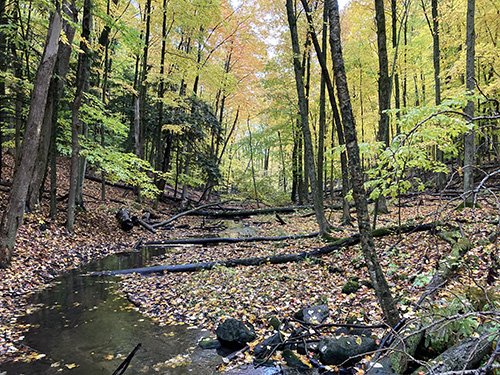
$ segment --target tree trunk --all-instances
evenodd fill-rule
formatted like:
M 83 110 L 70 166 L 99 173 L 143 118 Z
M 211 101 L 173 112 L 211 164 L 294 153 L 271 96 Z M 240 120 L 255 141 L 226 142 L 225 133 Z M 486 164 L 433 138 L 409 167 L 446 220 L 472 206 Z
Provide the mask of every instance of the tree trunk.
M 64 43 L 60 42 L 55 69 L 55 74 L 52 78 L 49 90 L 43 123 L 40 135 L 40 143 L 36 158 L 36 167 L 31 178 L 28 191 L 27 206 L 29 210 L 33 209 L 39 204 L 41 192 L 48 167 L 49 155 L 53 138 L 52 133 L 57 130 L 57 124 L 59 101 L 63 93 L 65 82 L 65 78 L 69 69 L 69 62 L 72 48 L 71 47 L 75 32 L 74 26 L 69 22 L 63 19 L 63 30 L 68 42 Z M 77 22 L 77 11 L 74 4 L 69 4 L 65 2 L 62 8 L 70 20 Z
M 377 136 L 377 141 L 382 142 L 387 147 L 389 144 L 389 117 L 386 111 L 390 109 L 391 88 L 390 79 L 388 72 L 389 65 L 388 62 L 386 34 L 385 9 L 383 0 L 375 0 L 376 23 L 377 31 L 378 66 L 379 64 L 378 89 L 379 117 L 379 124 Z
M 324 183 L 323 179 L 324 163 L 325 136 L 326 122 L 326 83 L 325 72 L 321 69 L 320 86 L 319 118 L 318 144 L 317 169 L 318 189 L 322 197 L 324 196 Z M 323 13 L 323 19 L 322 42 L 321 49 L 322 59 L 326 61 L 327 41 L 327 21 L 328 17 L 327 8 L 324 6 Z
M 379 116 L 379 125 L 377 135 L 377 141 L 382 142 L 386 148 L 389 146 L 389 117 L 386 111 L 390 109 L 391 85 L 388 69 L 389 69 L 387 49 L 385 13 L 384 0 L 375 0 L 375 6 L 377 33 L 378 65 L 379 65 L 378 90 Z M 376 211 L 375 216 L 376 218 L 377 212 L 388 213 L 387 204 L 383 191 L 376 202 Z
M 305 91 L 303 79 L 303 68 L 298 57 L 300 54 L 299 40 L 298 36 L 295 9 L 292 0 L 286 0 L 287 16 L 291 35 L 293 54 L 294 54 L 293 61 L 295 77 L 302 131 L 304 140 L 305 158 L 308 168 L 309 179 L 311 186 L 313 202 L 315 208 L 316 218 L 321 235 L 325 234 L 330 228 L 324 213 L 323 202 L 323 198 L 319 193 L 317 187 L 317 180 L 316 171 L 314 163 L 313 150 L 308 118 L 307 99 L 305 95 Z
M 151 15 L 151 0 L 146 0 L 145 9 L 145 25 L 144 44 L 142 58 L 141 76 L 138 83 L 139 93 L 136 104 L 138 112 L 136 122 L 137 120 L 135 142 L 136 155 L 140 158 L 144 158 L 144 148 L 145 126 L 145 114 L 147 91 L 148 61 Z
M 397 24 L 397 0 L 391 0 L 391 20 L 392 20 L 391 24 L 392 28 L 392 46 L 395 51 L 398 45 Z M 400 93 L 399 76 L 397 67 L 393 70 L 395 71 L 394 78 L 395 100 L 395 109 L 399 110 L 401 105 L 400 102 Z M 396 129 L 396 133 L 398 134 L 400 133 L 399 124 L 397 124 Z M 400 118 L 400 114 L 398 111 L 397 117 Z
M 7 206 L 2 218 L 0 230 L 0 267 L 6 267 L 10 262 L 15 243 L 18 228 L 22 223 L 30 178 L 35 167 L 35 159 L 32 155 L 33 150 L 38 149 L 40 138 L 40 130 L 42 125 L 50 82 L 56 61 L 59 45 L 59 39 L 62 28 L 61 15 L 57 11 L 51 18 L 43 55 L 36 74 L 24 139 L 21 156 L 15 173 Z
M 475 87 L 475 73 L 474 69 L 475 53 L 475 23 L 474 19 L 475 15 L 475 0 L 467 0 L 467 7 L 466 32 L 466 88 L 467 92 L 473 94 Z M 464 174 L 464 191 L 466 203 L 472 204 L 474 198 L 471 192 L 474 188 L 475 145 L 475 134 L 474 130 L 470 130 L 465 136 L 464 143 L 464 166 L 463 170 Z M 465 113 L 472 118 L 474 115 L 474 102 L 472 99 L 467 102 Z
M 0 180 L 2 179 L 3 159 L 3 128 L 5 127 L 7 118 L 7 112 L 6 114 L 7 105 L 6 88 L 4 75 L 7 71 L 7 40 L 5 31 L 8 21 L 6 17 L 6 0 L 0 0 L 0 73 L 2 77 L 0 80 Z
M 490 333 L 486 333 L 477 338 L 470 338 L 461 342 L 450 348 L 434 359 L 426 366 L 420 367 L 412 373 L 415 374 L 435 374 L 451 372 L 455 371 L 459 373 L 466 370 L 475 368 L 480 364 L 482 359 L 491 351 L 494 340 L 497 335 Z
M 287 187 L 286 172 L 285 159 L 283 147 L 283 144 L 280 132 L 278 131 L 277 133 L 278 137 L 280 154 L 281 168 L 282 172 L 283 190 L 284 194 L 288 193 L 287 192 Z
M 221 260 L 209 262 L 187 264 L 169 265 L 165 265 L 109 271 L 103 271 L 90 273 L 91 276 L 109 276 L 135 273 L 146 275 L 154 273 L 177 272 L 195 272 L 203 270 L 209 270 L 219 266 L 227 267 L 246 266 L 256 266 L 266 264 L 281 264 L 302 261 L 306 259 L 326 255 L 343 248 L 353 246 L 360 242 L 360 236 L 356 233 L 355 235 L 338 239 L 325 246 L 309 251 L 291 254 L 281 254 L 270 256 Z M 435 228 L 433 223 L 416 226 L 410 225 L 405 227 L 387 228 L 380 229 L 373 233 L 373 236 L 380 237 L 398 233 L 399 230 L 405 233 L 420 231 L 426 231 Z M 307 236 L 315 236 L 320 233 L 315 233 Z M 213 239 L 216 241 L 220 239 Z
M 84 2 L 80 48 L 81 52 L 79 53 L 76 79 L 77 85 L 75 96 L 72 107 L 72 149 L 71 160 L 70 185 L 68 203 L 67 220 L 66 227 L 68 231 L 72 232 L 75 220 L 75 215 L 78 191 L 79 180 L 79 176 L 81 172 L 80 145 L 79 137 L 82 131 L 82 123 L 80 117 L 80 109 L 83 103 L 84 95 L 88 88 L 89 75 L 90 71 L 90 52 L 89 48 L 90 44 L 91 22 L 91 0 L 85 0 Z
M 310 29 L 310 32 L 312 39 L 321 68 L 322 73 L 329 96 L 330 103 L 333 113 L 333 120 L 340 146 L 345 144 L 344 134 L 337 105 L 335 98 L 334 87 L 332 80 L 329 73 L 326 61 L 326 46 L 320 47 L 315 30 L 314 31 L 312 16 L 308 5 L 305 0 L 301 0 L 303 5 Z M 342 194 L 344 207 L 342 220 L 343 224 L 348 224 L 351 222 L 349 202 L 344 198 L 347 196 L 349 189 L 349 175 L 347 161 L 347 155 L 345 151 L 342 151 L 340 155 L 342 182 Z M 325 11 L 324 16 L 328 17 L 327 11 Z M 326 25 L 323 30 L 327 30 Z M 327 36 L 323 38 L 326 41 Z M 325 20 L 325 25 L 327 24 Z
M 435 103 L 437 106 L 441 104 L 441 97 L 440 64 L 440 52 L 439 29 L 439 21 L 438 0 L 431 0 L 432 29 L 433 45 L 433 56 L 434 78 Z M 445 181 L 445 173 L 438 173 L 437 178 L 437 184 L 438 188 L 443 188 Z M 436 151 L 436 157 L 438 162 L 444 162 L 444 156 L 443 152 L 438 148 Z
M 249 139 L 250 159 L 251 167 L 252 179 L 254 191 L 254 197 L 257 203 L 258 208 L 259 206 L 259 198 L 257 188 L 255 172 L 254 163 L 254 156 L 252 140 L 252 133 L 250 127 L 250 119 L 248 116 L 247 121 L 247 127 L 249 135 Z
M 371 231 L 363 176 L 360 165 L 360 158 L 355 125 L 350 98 L 342 53 L 340 30 L 340 20 L 337 0 L 328 0 L 330 31 L 330 42 L 333 50 L 332 59 L 334 67 L 337 91 L 340 105 L 346 141 L 353 193 L 357 211 L 357 217 L 362 250 L 372 282 L 386 321 L 391 325 L 395 325 L 400 320 L 400 316 L 377 257 Z

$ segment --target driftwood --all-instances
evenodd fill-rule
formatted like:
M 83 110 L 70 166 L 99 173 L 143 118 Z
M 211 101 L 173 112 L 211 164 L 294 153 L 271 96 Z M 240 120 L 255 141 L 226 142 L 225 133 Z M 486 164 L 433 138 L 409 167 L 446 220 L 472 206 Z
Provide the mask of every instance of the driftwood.
M 144 242 L 143 246 L 148 247 L 167 247 L 173 245 L 203 245 L 225 243 L 237 243 L 260 242 L 282 241 L 316 237 L 320 234 L 317 232 L 313 233 L 300 235 L 294 235 L 271 237 L 254 237 L 232 238 L 217 237 L 203 238 L 189 238 L 165 240 Z
M 92 276 L 109 276 L 136 273 L 146 275 L 154 273 L 175 272 L 192 272 L 211 269 L 218 266 L 230 267 L 241 266 L 255 266 L 268 263 L 273 264 L 280 264 L 301 261 L 308 258 L 323 256 L 341 248 L 355 245 L 360 242 L 360 237 L 358 233 L 353 236 L 342 238 L 332 241 L 329 245 L 316 249 L 293 254 L 283 254 L 270 256 L 247 258 L 223 260 L 217 261 L 188 264 L 174 265 L 165 265 L 112 271 L 94 272 L 89 274 Z M 379 237 L 401 233 L 408 233 L 432 230 L 436 228 L 436 223 L 430 223 L 418 225 L 410 225 L 399 227 L 380 228 L 372 232 L 374 237 Z

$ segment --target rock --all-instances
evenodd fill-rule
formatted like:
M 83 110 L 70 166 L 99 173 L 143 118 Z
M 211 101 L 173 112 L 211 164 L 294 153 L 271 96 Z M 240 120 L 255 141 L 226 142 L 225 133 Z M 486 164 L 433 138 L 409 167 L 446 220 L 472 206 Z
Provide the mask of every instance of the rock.
M 306 347 L 303 342 L 297 345 L 297 352 L 300 354 L 304 355 L 308 354 L 307 352 L 315 352 L 315 353 L 319 351 L 319 343 L 317 342 L 307 343 L 307 351 L 306 351 Z
M 255 347 L 253 352 L 254 356 L 258 359 L 263 359 L 272 351 L 275 346 L 281 344 L 283 341 L 281 334 L 279 332 L 267 338 L 260 343 Z
M 268 318 L 268 321 L 270 325 L 271 326 L 276 330 L 278 330 L 281 325 L 281 321 L 275 316 L 272 316 Z
M 319 324 L 326 320 L 329 315 L 329 310 L 327 305 L 323 304 L 324 305 L 318 305 L 304 308 L 295 314 L 296 318 L 308 324 L 314 325 Z
M 203 337 L 198 343 L 199 346 L 203 349 L 219 349 L 221 346 L 220 342 L 216 339 L 218 338 L 208 337 Z
M 362 336 L 343 336 L 333 338 L 325 339 L 320 342 L 319 347 L 321 362 L 327 365 L 338 365 L 350 359 L 355 359 L 352 357 L 357 357 L 367 352 L 375 350 L 377 346 L 374 340 L 368 337 Z
M 365 373 L 367 375 L 392 375 L 396 374 L 391 365 L 391 361 L 389 357 L 384 357 L 377 360 L 379 361 L 373 362 L 369 362 L 367 366 L 367 370 L 368 369 Z
M 223 346 L 230 347 L 236 349 L 240 349 L 244 347 L 247 343 L 252 341 L 257 337 L 253 329 L 248 327 L 242 322 L 233 318 L 227 319 L 217 327 L 216 332 L 217 338 Z
M 357 292 L 359 290 L 360 286 L 359 282 L 355 280 L 348 280 L 344 285 L 342 289 L 342 293 L 347 294 L 349 294 Z
M 310 367 L 299 358 L 292 350 L 286 349 L 282 352 L 282 355 L 285 360 L 285 361 L 289 367 L 297 369 L 308 370 Z

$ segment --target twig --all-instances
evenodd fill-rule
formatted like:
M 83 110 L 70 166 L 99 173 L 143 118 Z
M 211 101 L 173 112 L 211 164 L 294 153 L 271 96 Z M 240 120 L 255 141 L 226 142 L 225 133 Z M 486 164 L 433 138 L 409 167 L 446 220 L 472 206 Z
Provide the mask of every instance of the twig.
M 121 375 L 125 372 L 134 356 L 141 346 L 141 343 L 139 343 L 119 366 L 112 374 L 113 375 Z

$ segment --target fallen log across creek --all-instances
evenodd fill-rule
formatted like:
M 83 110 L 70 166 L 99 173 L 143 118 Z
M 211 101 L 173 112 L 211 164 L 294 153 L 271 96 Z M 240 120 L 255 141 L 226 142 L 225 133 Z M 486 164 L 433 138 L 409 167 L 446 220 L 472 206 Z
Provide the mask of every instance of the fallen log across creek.
M 301 239 L 317 237 L 320 232 L 315 232 L 307 234 L 269 237 L 262 236 L 258 237 L 243 237 L 239 238 L 225 237 L 194 238 L 171 239 L 145 242 L 141 245 L 144 247 L 166 247 L 174 245 L 203 245 L 225 243 L 238 243 L 261 242 L 265 242 L 280 241 Z
M 230 218 L 247 217 L 251 216 L 271 214 L 282 213 L 294 213 L 299 210 L 310 209 L 315 208 L 309 204 L 305 206 L 274 207 L 266 208 L 251 209 L 233 210 L 216 210 L 212 211 L 206 210 L 197 210 L 188 214 L 191 216 L 202 216 L 212 218 Z M 331 209 L 335 210 L 342 209 L 342 205 L 330 205 L 325 207 L 325 209 Z
M 280 264 L 301 261 L 308 258 L 319 257 L 340 249 L 358 244 L 360 241 L 359 233 L 352 236 L 338 239 L 325 246 L 309 251 L 304 251 L 299 253 L 247 258 L 234 259 L 175 265 L 163 265 L 147 267 L 120 270 L 95 272 L 89 273 L 90 276 L 110 276 L 136 273 L 144 275 L 169 272 L 173 273 L 178 272 L 194 272 L 204 270 L 209 270 L 218 266 L 228 267 L 245 266 L 255 266 L 265 264 Z M 380 228 L 372 232 L 374 237 L 381 237 L 389 235 L 427 231 L 435 229 L 438 223 L 427 223 L 427 224 L 399 226 L 384 228 Z

